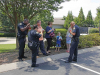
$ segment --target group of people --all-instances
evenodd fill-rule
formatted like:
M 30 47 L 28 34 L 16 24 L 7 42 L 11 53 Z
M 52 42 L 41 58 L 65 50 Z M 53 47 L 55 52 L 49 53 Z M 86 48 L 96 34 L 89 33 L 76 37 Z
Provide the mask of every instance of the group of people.
M 30 27 L 30 23 L 29 23 L 28 19 L 24 19 L 24 21 L 23 22 L 18 24 L 18 35 L 17 33 L 19 44 L 19 58 L 18 56 L 19 61 L 23 61 L 22 58 L 26 58 L 28 57 L 24 56 L 24 50 L 25 46 L 26 36 L 28 33 L 28 46 L 32 52 L 32 63 L 31 67 L 37 67 L 38 65 L 36 63 L 36 56 L 40 55 L 39 54 L 39 47 L 40 49 L 43 54 L 43 55 L 47 56 L 51 53 L 50 51 L 50 47 L 52 40 L 52 36 L 53 36 L 54 38 L 54 34 L 53 34 L 55 30 L 56 29 L 52 28 L 52 22 L 48 22 L 48 25 L 45 30 L 43 29 L 41 25 L 41 21 L 39 20 L 38 20 L 36 25 L 33 25 L 33 30 L 32 28 L 29 32 Z M 75 24 L 73 21 L 70 23 L 71 25 L 67 32 L 66 38 L 67 48 L 67 52 L 70 52 L 70 57 L 69 55 L 68 61 L 66 61 L 66 63 L 68 62 L 69 63 L 73 61 L 77 61 L 77 48 L 79 40 L 80 33 L 79 28 L 76 24 L 75 26 Z M 61 46 L 61 42 L 62 38 L 60 32 L 58 32 L 58 35 L 56 37 L 57 41 L 56 44 L 56 48 L 55 52 L 58 51 L 59 51 L 59 49 Z M 43 34 L 44 30 L 46 32 L 45 37 L 47 41 L 47 51 L 45 51 L 43 39 Z M 72 38 L 72 43 L 71 41 Z M 71 48 L 70 46 L 71 43 Z M 52 35 L 51 37 L 51 33 Z

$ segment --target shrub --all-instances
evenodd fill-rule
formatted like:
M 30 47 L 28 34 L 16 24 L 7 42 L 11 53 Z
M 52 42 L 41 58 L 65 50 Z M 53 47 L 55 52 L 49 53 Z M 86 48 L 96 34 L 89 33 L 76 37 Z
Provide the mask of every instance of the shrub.
M 89 30 L 89 33 L 99 33 L 99 29 L 97 28 L 93 28 Z
M 14 33 L 0 33 L 0 37 L 15 37 L 17 35 Z
M 68 31 L 65 29 L 54 29 L 57 31 Z

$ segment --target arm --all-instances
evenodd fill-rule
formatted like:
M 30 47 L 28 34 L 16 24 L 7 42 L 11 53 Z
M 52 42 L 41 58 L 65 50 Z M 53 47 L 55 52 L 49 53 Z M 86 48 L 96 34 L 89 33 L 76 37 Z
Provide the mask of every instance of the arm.
M 55 30 L 54 29 L 53 27 L 52 29 L 47 32 L 48 33 L 49 33 Z
M 23 28 L 21 26 L 20 29 L 22 32 L 23 32 L 28 29 L 29 29 L 30 24 L 31 23 L 27 24 L 27 26 Z
M 74 29 L 73 32 L 70 30 L 70 35 L 71 33 L 74 37 L 76 34 L 76 29 Z

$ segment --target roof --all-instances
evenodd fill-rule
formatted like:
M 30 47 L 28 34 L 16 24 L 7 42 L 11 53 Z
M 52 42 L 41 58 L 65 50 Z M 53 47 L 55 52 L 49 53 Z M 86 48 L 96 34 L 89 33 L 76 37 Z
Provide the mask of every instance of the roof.
M 65 20 L 62 20 L 62 18 L 54 18 L 53 26 L 54 25 L 64 25 Z

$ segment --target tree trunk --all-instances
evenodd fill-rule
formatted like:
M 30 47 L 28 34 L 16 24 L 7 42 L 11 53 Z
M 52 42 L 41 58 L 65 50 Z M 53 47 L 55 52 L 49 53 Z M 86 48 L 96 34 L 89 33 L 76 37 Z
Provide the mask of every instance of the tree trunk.
M 18 29 L 17 30 L 17 25 L 15 25 L 15 29 L 16 35 L 16 49 L 19 49 L 19 45 L 17 37 Z

